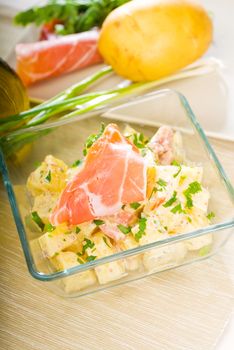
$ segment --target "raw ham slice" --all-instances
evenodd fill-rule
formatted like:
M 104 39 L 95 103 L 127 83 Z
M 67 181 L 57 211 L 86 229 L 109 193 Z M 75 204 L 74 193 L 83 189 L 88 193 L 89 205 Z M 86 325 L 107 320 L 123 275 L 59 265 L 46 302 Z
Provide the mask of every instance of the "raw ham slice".
M 125 239 L 125 235 L 118 229 L 117 224 L 111 223 L 106 224 L 100 225 L 100 227 L 101 231 L 105 234 L 110 238 L 111 238 L 115 241 L 118 241 L 122 239 Z
M 97 49 L 98 31 L 93 30 L 93 31 L 86 32 L 64 36 L 61 36 L 52 40 L 45 40 L 33 43 L 21 43 L 16 46 L 17 70 L 18 73 L 25 85 L 29 85 L 38 81 L 46 79 L 51 77 L 58 76 L 64 73 L 69 72 L 89 66 L 96 63 L 102 62 L 102 59 Z
M 103 134 L 91 147 L 86 158 L 83 169 L 75 176 L 62 193 L 58 203 L 51 216 L 51 222 L 55 225 L 65 222 L 74 225 L 97 218 L 115 214 L 120 210 L 123 204 L 142 201 L 146 196 L 146 166 L 144 158 L 140 154 L 138 149 L 125 138 L 121 134 L 117 126 L 113 124 L 109 124 L 105 129 Z
M 173 130 L 169 127 L 165 126 L 161 126 L 156 133 L 151 139 L 148 144 L 148 147 L 150 147 L 154 153 L 155 157 L 155 158 L 159 163 L 163 165 L 170 165 L 173 159 L 173 134 L 174 136 Z

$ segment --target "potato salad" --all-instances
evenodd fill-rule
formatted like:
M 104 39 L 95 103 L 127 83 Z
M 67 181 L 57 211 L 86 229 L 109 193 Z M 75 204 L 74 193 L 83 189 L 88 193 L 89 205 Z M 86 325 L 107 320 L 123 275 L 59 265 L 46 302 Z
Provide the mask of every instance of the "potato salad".
M 101 130 L 87 139 L 84 146 L 82 159 L 75 159 L 73 164 L 69 165 L 51 155 L 47 155 L 38 167 L 30 175 L 27 182 L 27 187 L 33 200 L 31 216 L 39 231 L 38 240 L 44 257 L 49 263 L 54 271 L 62 271 L 124 251 L 156 242 L 169 239 L 174 236 L 189 232 L 209 225 L 214 213 L 208 211 L 210 193 L 203 185 L 203 167 L 187 161 L 180 133 L 173 130 L 168 126 L 163 126 L 158 129 L 153 137 L 149 138 L 128 125 L 122 133 L 114 123 L 106 126 L 102 125 Z M 97 283 L 102 285 L 121 278 L 133 272 L 146 270 L 150 272 L 177 265 L 185 260 L 187 255 L 194 252 L 200 255 L 208 254 L 212 245 L 212 234 L 202 236 L 161 245 L 131 256 L 103 264 L 96 265 L 93 269 L 83 271 L 64 279 L 64 287 L 67 293 L 85 289 Z

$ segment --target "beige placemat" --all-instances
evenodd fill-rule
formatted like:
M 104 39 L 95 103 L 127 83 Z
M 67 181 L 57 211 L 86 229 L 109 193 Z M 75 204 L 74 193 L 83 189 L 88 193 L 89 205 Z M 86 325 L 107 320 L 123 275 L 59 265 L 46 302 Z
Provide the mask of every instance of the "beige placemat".
M 75 299 L 63 299 L 46 290 L 46 284 L 33 280 L 28 273 L 6 195 L 1 184 L 0 189 L 0 305 L 0 349 L 7 350 L 103 350 L 123 350 L 127 349 L 138 350 L 210 350 L 214 348 L 231 314 L 234 303 L 234 236 L 220 253 L 211 259 L 198 263 L 166 272 L 86 297 Z M 232 180 L 234 179 L 233 165 L 233 144 L 215 141 L 216 149 Z

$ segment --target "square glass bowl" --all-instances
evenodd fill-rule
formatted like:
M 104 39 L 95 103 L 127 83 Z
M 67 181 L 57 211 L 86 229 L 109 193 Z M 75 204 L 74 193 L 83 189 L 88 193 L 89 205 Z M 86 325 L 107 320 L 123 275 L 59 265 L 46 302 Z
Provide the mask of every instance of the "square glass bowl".
M 234 190 L 202 129 L 198 123 L 186 99 L 181 95 L 171 90 L 162 90 L 142 96 L 133 98 L 129 101 L 110 108 L 101 109 L 96 112 L 76 117 L 71 120 L 65 120 L 35 127 L 10 134 L 6 137 L 1 139 L 1 147 L 0 164 L 4 182 L 7 192 L 29 271 L 33 277 L 45 283 L 58 294 L 65 296 L 79 296 L 137 279 L 154 273 L 173 268 L 209 257 L 218 251 L 227 241 L 233 229 L 234 223 Z M 99 130 L 101 122 L 107 123 L 112 122 L 116 123 L 122 131 L 126 123 L 149 136 L 153 135 L 160 125 L 169 125 L 175 130 L 179 130 L 182 136 L 187 159 L 195 164 L 202 165 L 204 170 L 203 185 L 209 189 L 211 195 L 209 210 L 216 213 L 211 225 L 191 232 L 171 236 L 165 239 L 124 251 L 61 271 L 54 270 L 47 259 L 43 255 L 38 242 L 38 238 L 41 234 L 30 222 L 29 218 L 32 205 L 26 186 L 28 176 L 35 168 L 35 162 L 41 162 L 48 153 L 62 160 L 69 165 L 82 156 L 82 151 L 85 140 L 90 134 L 95 133 Z M 195 242 L 196 238 L 203 236 L 205 240 L 212 234 L 212 243 L 204 250 L 199 249 L 180 254 L 183 242 Z M 98 282 L 94 272 L 99 271 L 107 271 L 108 276 L 107 280 Z M 17 152 L 16 148 L 19 140 L 27 144 Z M 9 151 L 13 151 L 15 155 L 8 157 Z M 132 267 L 126 271 L 127 264 Z

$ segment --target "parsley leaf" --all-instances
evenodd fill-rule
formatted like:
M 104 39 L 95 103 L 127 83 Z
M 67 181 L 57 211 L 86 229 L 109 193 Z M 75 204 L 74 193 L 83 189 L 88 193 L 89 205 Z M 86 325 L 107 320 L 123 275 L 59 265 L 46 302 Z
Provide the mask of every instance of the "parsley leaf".
M 72 165 L 71 167 L 74 168 L 72 167 L 77 167 L 82 164 L 82 160 L 76 160 Z
M 136 232 L 135 237 L 136 241 L 138 241 L 143 237 L 141 236 L 145 235 L 145 231 L 147 222 L 147 219 L 145 218 L 140 218 L 139 221 L 139 229 L 137 233 Z
M 86 242 L 84 246 L 83 245 L 83 249 L 84 253 L 89 247 L 90 249 L 93 248 L 95 246 L 94 242 L 93 242 L 89 239 L 85 238 L 84 241 Z
M 186 207 L 188 208 L 192 208 L 193 206 L 192 195 L 197 193 L 201 191 L 203 191 L 202 190 L 201 186 L 199 182 L 195 181 L 195 182 L 190 183 L 187 189 L 183 192 L 185 197 L 186 197 Z
M 131 232 L 131 227 L 128 226 L 128 227 L 121 224 L 119 224 L 118 226 L 117 224 L 118 229 L 123 233 L 126 235 L 127 234 Z
M 45 224 L 44 226 L 44 230 L 43 231 L 47 232 L 51 232 L 55 230 L 56 227 L 54 226 L 50 223 L 49 224 Z
M 208 212 L 207 218 L 210 220 L 215 217 L 215 213 L 214 212 L 210 212 L 209 214 Z
M 108 247 L 111 248 L 111 247 L 108 242 L 106 237 L 104 236 L 103 235 L 103 240 Z
M 175 191 L 174 190 L 173 195 L 163 206 L 164 207 L 168 207 L 172 205 L 177 199 L 176 195 L 177 197 L 177 192 Z
M 175 178 L 178 176 L 182 169 L 181 165 L 178 165 L 178 171 L 172 176 Z
M 84 262 L 80 257 L 77 257 L 77 261 L 81 264 L 85 263 Z
M 85 147 L 83 151 L 83 155 L 86 156 L 89 148 L 93 145 L 95 141 L 96 141 L 100 138 L 103 133 L 105 128 L 105 124 L 103 122 L 101 125 L 101 128 L 98 134 L 91 134 L 87 139 L 85 143 Z
M 97 257 L 98 256 L 91 255 L 89 256 L 88 256 L 86 260 L 88 261 L 86 262 L 90 262 L 96 259 Z
M 99 226 L 105 224 L 105 221 L 97 219 L 93 220 L 93 223 L 97 226 Z
M 129 1 L 130 0 L 64 0 L 48 0 L 43 6 L 35 6 L 17 14 L 14 20 L 16 24 L 25 25 L 32 23 L 36 24 L 37 26 L 45 23 L 49 23 L 55 19 L 62 23 L 55 25 L 56 34 L 63 35 L 87 31 L 95 27 L 99 27 L 100 28 L 104 20 L 112 10 Z
M 78 234 L 81 230 L 78 226 L 76 226 L 75 233 Z
M 143 134 L 134 133 L 133 136 L 133 142 L 136 147 L 141 149 L 142 148 L 146 147 L 145 146 L 144 142 L 144 138 Z
M 177 167 L 181 166 L 180 163 L 175 160 L 173 160 L 171 164 L 175 166 L 179 166 Z
M 165 187 L 167 184 L 167 182 L 160 178 L 159 179 L 157 182 L 157 184 L 161 186 L 161 187 Z
M 199 256 L 203 257 L 201 256 L 205 256 L 209 254 L 211 250 L 211 246 L 209 244 L 208 246 L 204 246 L 201 248 L 200 249 L 198 253 L 199 255 Z
M 34 164 L 35 168 L 38 168 L 42 163 L 43 162 L 35 161 Z
M 35 211 L 31 213 L 32 218 L 35 223 L 39 226 L 42 231 L 44 230 L 45 225 L 44 223 L 36 211 Z
M 182 208 L 182 207 L 180 203 L 177 205 L 172 209 L 171 208 L 171 212 L 175 214 L 178 213 L 185 213 L 185 212 Z
M 50 181 L 51 183 L 51 172 L 49 169 L 49 171 L 46 177 L 45 176 L 45 181 L 49 183 Z
M 130 204 L 130 207 L 136 210 L 137 209 L 141 206 L 141 204 L 137 202 L 134 202 Z

